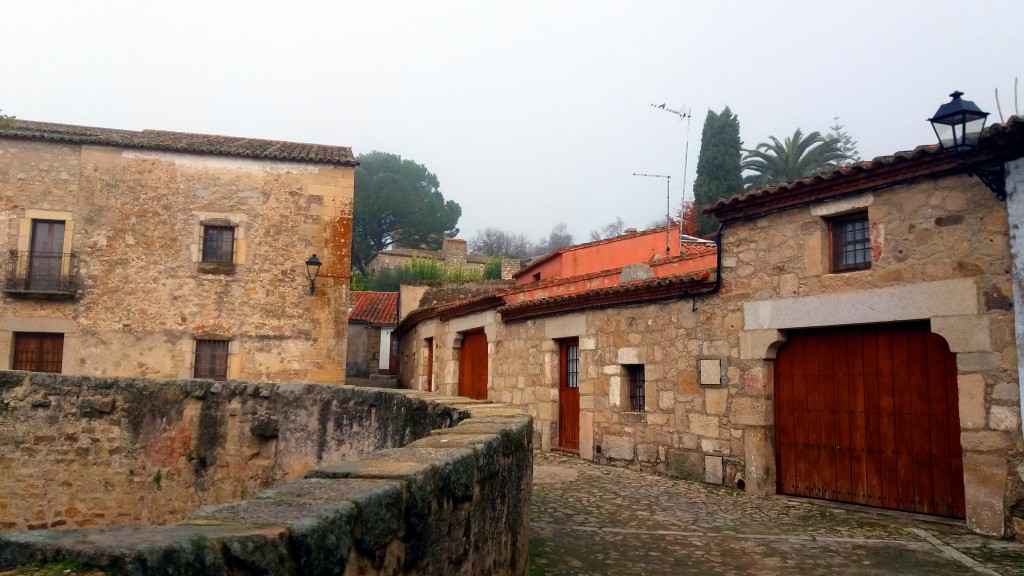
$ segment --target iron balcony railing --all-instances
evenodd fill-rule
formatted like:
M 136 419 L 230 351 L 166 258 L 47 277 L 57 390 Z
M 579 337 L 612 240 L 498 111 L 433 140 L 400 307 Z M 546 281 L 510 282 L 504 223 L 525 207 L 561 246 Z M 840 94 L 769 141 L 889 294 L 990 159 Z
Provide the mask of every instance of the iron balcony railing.
M 10 250 L 2 286 L 3 292 L 10 296 L 44 296 L 68 298 L 76 297 L 80 289 L 78 257 L 72 253 L 25 251 Z

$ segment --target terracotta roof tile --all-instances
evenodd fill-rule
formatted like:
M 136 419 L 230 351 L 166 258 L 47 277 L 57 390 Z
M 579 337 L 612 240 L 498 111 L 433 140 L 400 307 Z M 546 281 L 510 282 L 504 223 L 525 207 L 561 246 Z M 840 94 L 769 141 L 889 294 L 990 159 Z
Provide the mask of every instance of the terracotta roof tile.
M 0 137 L 8 137 L 80 144 L 94 144 L 121 147 L 231 156 L 260 159 L 320 163 L 348 166 L 358 165 L 349 147 L 248 138 L 154 130 L 133 131 L 32 121 L 16 119 L 10 127 L 0 129 Z
M 350 303 L 349 322 L 363 322 L 376 325 L 396 325 L 398 321 L 398 292 L 352 291 L 350 295 Z

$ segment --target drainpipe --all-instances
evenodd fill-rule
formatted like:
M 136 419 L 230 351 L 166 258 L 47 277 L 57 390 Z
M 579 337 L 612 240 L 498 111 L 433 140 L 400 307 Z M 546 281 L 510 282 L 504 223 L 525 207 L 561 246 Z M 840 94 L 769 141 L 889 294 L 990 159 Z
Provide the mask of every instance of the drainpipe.
M 1009 225 L 1011 264 L 1011 283 L 1014 308 L 1016 344 L 1018 353 L 1018 382 L 1021 413 L 1024 414 L 1024 353 L 1024 293 L 1024 232 L 1019 223 L 1024 221 L 1024 158 L 1006 163 L 1006 186 L 1007 196 L 1006 201 Z M 1024 435 L 1024 427 L 1021 428 L 1022 435 Z
M 722 248 L 723 244 L 722 240 L 724 230 L 726 226 L 727 222 L 723 220 L 720 225 L 716 238 L 717 257 L 716 270 L 716 279 L 714 287 L 710 291 L 705 293 L 709 295 L 717 294 L 721 288 L 722 280 Z

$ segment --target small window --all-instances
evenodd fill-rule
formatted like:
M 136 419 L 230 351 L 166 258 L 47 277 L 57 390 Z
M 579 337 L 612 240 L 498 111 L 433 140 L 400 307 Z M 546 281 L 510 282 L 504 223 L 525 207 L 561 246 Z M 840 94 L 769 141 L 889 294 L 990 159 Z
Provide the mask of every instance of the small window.
M 194 378 L 218 380 L 222 381 L 227 379 L 228 352 L 229 340 L 196 339 L 195 343 Z
M 22 333 L 14 332 L 13 337 L 13 355 L 11 365 L 12 370 L 20 370 L 36 372 L 62 373 L 62 359 L 64 339 L 64 335 L 60 333 Z
M 219 225 L 203 225 L 202 262 L 211 263 L 231 264 L 234 260 L 235 227 Z
M 866 269 L 871 267 L 870 226 L 866 211 L 830 220 L 830 226 L 832 253 L 832 272 L 841 272 Z
M 645 380 L 644 365 L 638 364 L 636 365 L 625 365 L 628 381 L 629 406 L 631 411 L 636 412 L 645 412 Z

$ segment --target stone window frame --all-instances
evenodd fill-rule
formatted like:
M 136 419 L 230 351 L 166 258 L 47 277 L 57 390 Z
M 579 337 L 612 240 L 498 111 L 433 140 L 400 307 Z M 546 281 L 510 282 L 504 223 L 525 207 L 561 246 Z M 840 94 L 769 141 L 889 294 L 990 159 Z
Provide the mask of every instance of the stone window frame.
M 198 342 L 207 341 L 227 342 L 226 374 L 224 380 L 234 380 L 239 378 L 241 365 L 240 360 L 240 344 L 237 337 L 218 333 L 195 333 L 185 343 L 185 351 L 188 355 L 187 372 L 181 375 L 186 378 L 209 378 L 196 376 L 196 363 L 198 351 Z
M 25 209 L 24 214 L 17 218 L 18 235 L 17 240 L 17 251 L 22 252 L 29 252 L 31 248 L 32 228 L 34 222 L 38 220 L 47 221 L 64 221 L 63 254 L 72 253 L 75 224 L 72 212 L 34 209 Z
M 626 384 L 624 388 L 624 392 L 626 396 L 626 405 L 629 409 L 628 412 L 640 414 L 646 413 L 647 402 L 646 402 L 648 381 L 646 377 L 644 364 L 624 364 L 623 367 Z
M 197 212 L 192 214 L 193 226 L 192 241 L 190 245 L 191 259 L 195 266 L 195 272 L 202 274 L 213 274 L 229 276 L 236 274 L 238 267 L 247 264 L 248 250 L 247 241 L 248 217 L 243 214 L 233 214 Z M 204 261 L 204 250 L 207 227 L 232 228 L 232 262 L 218 261 Z

